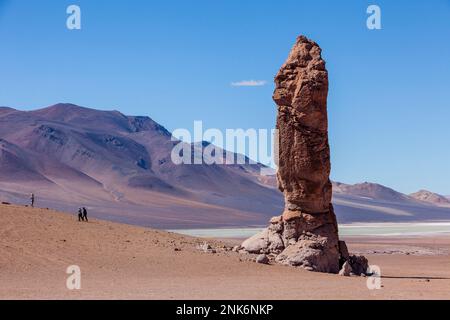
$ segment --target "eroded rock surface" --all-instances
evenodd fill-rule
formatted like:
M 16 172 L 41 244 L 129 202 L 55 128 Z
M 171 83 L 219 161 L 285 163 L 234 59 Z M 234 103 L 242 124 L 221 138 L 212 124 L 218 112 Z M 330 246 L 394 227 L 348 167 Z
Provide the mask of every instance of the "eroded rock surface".
M 332 186 L 329 178 L 330 172 L 330 151 L 328 139 L 327 99 L 328 93 L 328 75 L 319 45 L 303 36 L 299 36 L 287 59 L 275 79 L 276 88 L 273 97 L 278 109 L 277 124 L 279 135 L 279 150 L 277 179 L 279 188 L 284 194 L 285 202 L 285 209 L 281 216 L 273 217 L 267 229 L 247 240 L 242 245 L 243 249 L 250 253 L 262 253 L 276 255 L 275 261 L 282 264 L 302 267 L 308 270 L 321 272 L 338 273 L 340 269 L 350 258 L 345 243 L 339 241 L 337 221 L 331 204 Z M 365 267 L 362 260 L 355 261 L 355 265 Z
M 321 49 L 315 42 L 308 40 L 305 36 L 300 36 L 291 51 L 289 57 L 276 76 L 275 81 L 276 87 L 273 98 L 278 107 L 277 126 L 279 133 L 279 160 L 277 177 L 280 190 L 284 193 L 287 210 L 314 213 L 328 213 L 332 195 L 330 177 L 330 151 L 328 141 L 327 99 L 328 93 L 328 73 L 325 67 L 325 62 L 321 56 Z
M 352 272 L 352 269 L 350 264 L 347 260 L 343 265 L 339 273 L 339 275 L 344 276 L 350 276 Z

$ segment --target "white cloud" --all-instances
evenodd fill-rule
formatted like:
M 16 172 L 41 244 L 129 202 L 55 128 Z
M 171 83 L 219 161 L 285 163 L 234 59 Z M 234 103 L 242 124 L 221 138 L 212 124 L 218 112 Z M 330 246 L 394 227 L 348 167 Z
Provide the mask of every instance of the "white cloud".
M 232 81 L 231 86 L 236 87 L 253 87 L 262 86 L 266 85 L 267 81 L 263 80 L 244 80 L 242 81 L 237 82 L 233 82 Z

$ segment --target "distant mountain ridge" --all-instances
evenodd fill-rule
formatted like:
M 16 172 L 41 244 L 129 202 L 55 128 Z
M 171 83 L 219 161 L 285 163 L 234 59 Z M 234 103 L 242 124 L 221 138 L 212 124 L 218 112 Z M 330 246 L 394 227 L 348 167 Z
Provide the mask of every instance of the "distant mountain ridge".
M 180 141 L 172 141 L 171 133 L 149 117 L 127 116 L 117 111 L 103 111 L 81 107 L 73 104 L 57 104 L 49 107 L 32 111 L 22 111 L 0 106 L 0 201 L 28 204 L 29 193 L 35 192 L 38 206 L 49 207 L 74 213 L 79 206 L 86 206 L 94 216 L 115 221 L 154 227 L 171 228 L 223 227 L 265 225 L 269 218 L 283 211 L 283 197 L 276 187 L 276 177 L 259 175 L 262 164 L 250 164 L 249 159 L 242 165 L 175 165 L 171 160 L 171 150 Z M 450 210 L 441 197 L 405 195 L 384 186 L 368 183 L 352 185 L 335 182 L 334 187 L 334 202 L 339 222 L 398 221 L 450 219 Z M 207 147 L 208 142 L 189 145 L 192 150 Z M 224 158 L 231 153 L 222 150 Z M 432 199 L 442 199 L 438 203 Z
M 417 200 L 431 203 L 441 205 L 439 204 L 448 205 L 450 204 L 450 200 L 446 197 L 442 195 L 428 191 L 429 190 L 421 190 L 413 194 L 408 195 L 412 198 L 417 199 Z
M 442 195 L 426 190 L 419 190 L 418 192 L 407 195 L 385 186 L 379 184 L 366 182 L 352 185 L 338 182 L 333 182 L 333 192 L 337 194 L 343 194 L 364 197 L 381 200 L 405 202 L 403 201 L 419 201 L 437 205 L 445 205 L 450 204 L 450 202 L 448 198 Z
M 333 191 L 336 193 L 340 193 L 344 194 L 377 199 L 383 200 L 396 201 L 407 201 L 409 197 L 405 195 L 392 189 L 379 184 L 366 182 L 352 185 L 342 183 L 338 182 L 333 182 Z

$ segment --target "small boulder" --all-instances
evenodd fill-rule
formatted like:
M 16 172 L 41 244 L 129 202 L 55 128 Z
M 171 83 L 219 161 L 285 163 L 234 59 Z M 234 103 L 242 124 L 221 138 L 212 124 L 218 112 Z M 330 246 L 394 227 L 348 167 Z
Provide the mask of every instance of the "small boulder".
M 339 270 L 339 275 L 341 276 L 345 276 L 349 277 L 350 276 L 352 272 L 352 268 L 349 262 L 347 260 L 343 265 L 340 271 Z
M 242 243 L 241 247 L 246 251 L 250 253 L 260 253 L 264 251 L 268 248 L 269 243 L 268 242 L 268 230 L 266 227 L 266 229 L 246 240 Z
M 233 252 L 239 252 L 239 251 L 241 248 L 241 246 L 237 245 L 238 246 L 234 246 L 232 249 Z
M 368 260 L 363 256 L 359 256 L 353 255 L 349 257 L 348 261 L 353 271 L 356 275 L 366 274 L 369 267 Z
M 299 238 L 299 241 L 292 245 L 290 245 L 278 255 L 275 261 L 282 264 L 301 267 L 305 268 L 310 267 L 317 272 L 338 273 L 339 271 L 337 240 L 334 244 L 330 239 L 314 235 L 309 236 L 305 235 Z
M 256 259 L 256 262 L 260 264 L 268 264 L 269 262 L 269 258 L 264 254 L 259 255 Z

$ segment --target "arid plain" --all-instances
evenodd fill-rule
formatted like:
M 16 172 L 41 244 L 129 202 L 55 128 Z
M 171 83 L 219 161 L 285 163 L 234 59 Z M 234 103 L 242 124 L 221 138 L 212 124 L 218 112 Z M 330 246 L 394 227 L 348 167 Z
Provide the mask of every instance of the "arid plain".
M 88 223 L 79 223 L 75 216 L 45 209 L 36 209 L 0 204 L 0 299 L 364 299 L 450 299 L 450 237 L 392 238 L 346 238 L 350 251 L 365 254 L 372 265 L 378 265 L 382 272 L 382 287 L 378 290 L 369 290 L 366 284 L 369 278 L 357 277 L 343 277 L 336 275 L 315 273 L 291 267 L 258 264 L 252 261 L 252 256 L 228 251 L 237 241 L 205 240 L 166 232 L 97 220 L 92 220 Z M 81 269 L 81 290 L 68 290 L 66 286 L 68 275 L 66 271 L 69 265 L 78 265 Z M 217 253 L 206 253 L 198 249 L 206 241 Z

